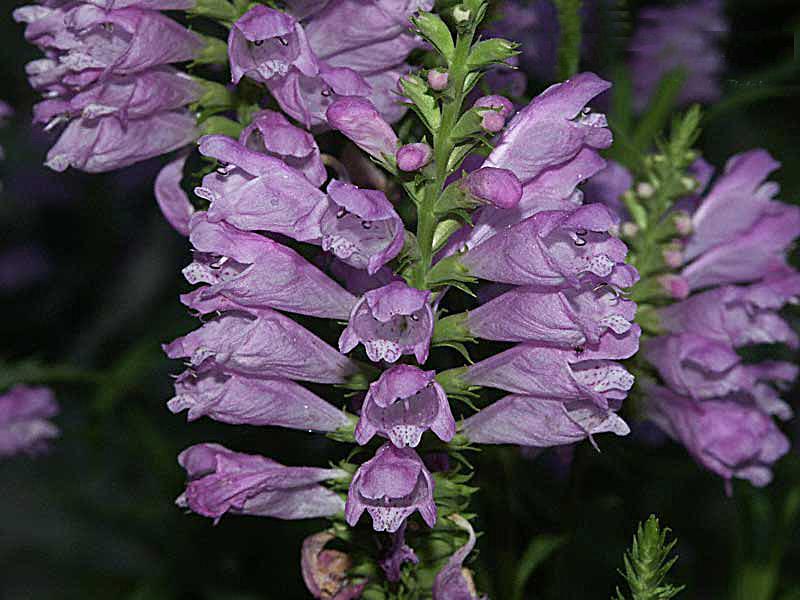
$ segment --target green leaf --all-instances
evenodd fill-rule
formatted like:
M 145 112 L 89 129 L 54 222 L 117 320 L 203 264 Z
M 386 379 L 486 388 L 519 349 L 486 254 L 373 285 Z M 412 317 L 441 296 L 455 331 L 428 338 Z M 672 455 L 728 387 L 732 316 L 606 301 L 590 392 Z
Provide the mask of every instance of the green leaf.
M 638 151 L 642 152 L 651 147 L 656 136 L 662 132 L 677 104 L 678 98 L 686 78 L 686 72 L 682 69 L 675 69 L 666 74 L 661 80 L 633 135 L 633 144 Z
M 228 54 L 226 42 L 215 37 L 205 35 L 195 32 L 198 35 L 204 40 L 205 46 L 194 59 L 193 64 L 197 65 L 202 64 L 207 64 L 228 65 Z
M 442 19 L 438 15 L 428 12 L 424 12 L 411 19 L 412 22 L 422 36 L 433 45 L 448 62 L 452 60 L 455 48 L 453 39 L 449 29 Z
M 496 64 L 504 62 L 520 53 L 517 49 L 519 44 L 500 38 L 490 38 L 473 45 L 467 61 L 467 68 L 472 71 L 477 70 L 484 69 Z
M 419 116 L 425 126 L 432 132 L 436 132 L 441 124 L 441 115 L 437 101 L 431 94 L 427 84 L 418 76 L 409 74 L 401 78 L 400 82 L 402 89 L 404 95 L 412 101 L 412 108 Z
M 241 124 L 225 117 L 219 116 L 211 116 L 199 125 L 203 135 L 218 134 L 225 135 L 232 138 L 237 139 L 243 128 Z
M 532 574 L 536 569 L 566 542 L 566 537 L 557 535 L 539 535 L 531 541 L 523 555 L 519 561 L 513 586 L 512 600 L 524 600 L 525 585 Z

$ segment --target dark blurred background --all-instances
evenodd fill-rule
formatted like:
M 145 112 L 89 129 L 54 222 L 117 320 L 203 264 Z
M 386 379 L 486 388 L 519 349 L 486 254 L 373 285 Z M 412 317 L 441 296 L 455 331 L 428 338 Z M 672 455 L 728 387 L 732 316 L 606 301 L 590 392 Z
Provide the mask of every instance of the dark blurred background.
M 19 457 L 0 462 L 0 599 L 102 598 L 239 600 L 307 597 L 300 578 L 299 553 L 303 537 L 324 527 L 324 522 L 281 522 L 267 519 L 224 517 L 217 526 L 197 515 L 185 515 L 172 504 L 184 482 L 175 455 L 191 443 L 209 440 L 292 464 L 339 459 L 346 450 L 317 436 L 279 430 L 227 426 L 204 420 L 187 425 L 183 416 L 171 415 L 164 405 L 172 393 L 170 376 L 182 367 L 165 359 L 159 346 L 196 325 L 176 299 L 189 288 L 178 272 L 189 260 L 188 244 L 163 221 L 152 196 L 152 181 L 164 160 L 158 159 L 112 174 L 53 173 L 41 165 L 54 136 L 29 125 L 35 96 L 25 80 L 24 64 L 37 57 L 10 16 L 15 0 L 0 19 L 2 49 L 0 97 L 16 108 L 16 116 L 0 131 L 2 198 L 0 205 L 0 388 L 22 379 L 52 383 L 63 411 L 56 420 L 63 432 L 48 455 L 36 458 Z M 626 438 L 603 437 L 599 454 L 586 443 L 577 448 L 571 466 L 559 452 L 534 456 L 490 450 L 475 457 L 482 531 L 477 562 L 481 586 L 500 600 L 520 556 L 535 536 L 564 535 L 567 543 L 532 576 L 524 598 L 559 599 L 609 598 L 621 580 L 616 571 L 637 522 L 656 512 L 679 538 L 676 580 L 687 585 L 682 599 L 800 600 L 800 543 L 796 519 L 800 505 L 800 459 L 795 450 L 777 465 L 774 484 L 762 491 L 737 483 L 732 497 L 726 497 L 721 480 L 697 467 L 677 444 L 650 444 L 644 433 Z M 725 8 L 732 28 L 725 44 L 724 102 L 708 113 L 700 143 L 704 156 L 720 169 L 729 155 L 757 146 L 765 147 L 784 164 L 777 176 L 784 201 L 800 201 L 800 58 L 794 55 L 800 16 L 797 0 L 729 0 Z M 623 19 L 633 19 L 642 2 L 622 8 Z M 790 436 L 797 438 L 796 424 L 788 422 Z

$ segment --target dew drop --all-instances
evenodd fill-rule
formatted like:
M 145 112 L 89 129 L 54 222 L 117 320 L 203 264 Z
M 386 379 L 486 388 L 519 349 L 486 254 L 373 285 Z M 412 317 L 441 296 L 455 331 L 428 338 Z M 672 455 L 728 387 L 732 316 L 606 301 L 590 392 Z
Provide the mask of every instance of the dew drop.
M 348 212 L 344 207 L 340 207 L 337 212 L 336 215 L 336 219 L 340 219 L 346 216 Z
M 574 242 L 575 246 L 580 247 L 585 246 L 588 242 L 584 239 L 579 237 L 578 238 L 574 240 Z
M 372 225 L 372 222 L 366 220 L 361 222 L 361 226 L 365 229 L 367 230 L 371 229 Z
M 321 91 L 321 95 L 325 97 L 329 97 L 331 94 L 331 90 L 326 88 L 327 89 L 325 89 Z
M 280 44 L 284 46 L 288 46 L 289 44 L 289 43 L 285 38 L 281 37 L 279 37 L 278 40 L 280 43 Z
M 264 42 L 264 40 L 257 40 L 252 43 L 256 46 L 262 46 Z
M 589 232 L 585 229 L 579 229 L 577 230 L 576 231 L 576 235 L 580 237 L 583 237 L 587 235 L 588 233 Z
M 412 320 L 416 322 L 417 321 L 419 321 L 420 317 L 416 314 L 412 314 L 411 317 Z

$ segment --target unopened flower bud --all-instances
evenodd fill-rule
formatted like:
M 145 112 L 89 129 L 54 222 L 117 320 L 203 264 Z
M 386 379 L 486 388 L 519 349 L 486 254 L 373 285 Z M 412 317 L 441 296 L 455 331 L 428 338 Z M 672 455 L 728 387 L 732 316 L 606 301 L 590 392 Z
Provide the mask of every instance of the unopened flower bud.
M 484 107 L 493 109 L 505 118 L 507 118 L 513 114 L 514 110 L 514 104 L 508 99 L 499 95 L 487 95 L 479 98 L 474 102 L 473 107 L 476 108 Z
M 679 243 L 671 243 L 662 250 L 662 256 L 665 263 L 668 267 L 675 269 L 681 266 L 683 263 L 684 258 L 681 246 Z
M 685 211 L 680 210 L 675 212 L 673 216 L 673 221 L 677 231 L 682 236 L 687 236 L 691 234 L 693 228 L 692 223 L 691 216 Z
M 403 146 L 397 151 L 396 156 L 397 166 L 401 171 L 412 172 L 422 168 L 430 162 L 432 155 L 432 149 L 427 143 L 415 143 Z
M 658 282 L 666 293 L 671 297 L 680 300 L 686 299 L 689 295 L 690 291 L 688 283 L 685 278 L 678 275 L 667 274 L 659 277 Z
M 449 81 L 449 75 L 446 71 L 442 71 L 435 69 L 431 69 L 427 75 L 427 81 L 430 88 L 436 91 L 441 91 L 447 88 Z
M 515 174 L 509 170 L 490 167 L 484 167 L 472 172 L 467 178 L 467 187 L 470 193 L 477 198 L 500 208 L 512 208 L 518 205 L 522 195 L 522 184 Z
M 655 190 L 652 185 L 646 182 L 642 182 L 636 185 L 636 192 L 639 197 L 643 199 L 647 199 L 653 196 Z
M 627 221 L 621 224 L 621 232 L 624 237 L 631 238 L 635 237 L 639 231 L 639 227 L 635 223 L 630 221 Z
M 471 12 L 464 4 L 456 6 L 453 10 L 453 18 L 457 25 L 462 25 L 469 21 L 471 17 Z
M 481 127 L 486 131 L 492 133 L 496 133 L 502 130 L 505 124 L 505 118 L 498 112 L 488 111 L 482 116 Z

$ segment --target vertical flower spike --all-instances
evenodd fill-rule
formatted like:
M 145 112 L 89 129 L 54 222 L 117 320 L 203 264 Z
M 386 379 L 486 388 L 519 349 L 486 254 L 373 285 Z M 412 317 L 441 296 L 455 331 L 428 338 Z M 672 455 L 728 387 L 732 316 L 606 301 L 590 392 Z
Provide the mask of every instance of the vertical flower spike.
M 349 352 L 360 343 L 364 344 L 368 357 L 375 362 L 382 360 L 392 363 L 397 361 L 403 354 L 414 354 L 419 364 L 423 364 L 427 358 L 433 329 L 433 313 L 429 304 L 430 292 L 414 289 L 399 280 L 377 289 L 366 292 L 363 297 L 353 309 L 348 325 L 339 339 L 339 347 L 342 352 Z
M 242 77 L 246 76 L 260 83 L 265 83 L 274 77 L 287 75 L 292 67 L 308 77 L 318 75 L 319 69 L 316 58 L 310 47 L 302 26 L 291 15 L 257 4 L 235 22 L 231 29 L 228 40 L 228 50 L 233 83 L 238 83 Z
M 349 424 L 350 420 L 343 412 L 291 380 L 279 378 L 257 378 L 225 373 L 218 368 L 211 367 L 196 373 L 187 370 L 175 382 L 175 395 L 168 403 L 168 407 L 173 414 L 187 409 L 187 421 L 193 421 L 205 416 L 229 424 L 245 424 L 257 426 L 275 426 L 310 431 L 332 432 Z
M 0 459 L 20 453 L 37 454 L 46 450 L 50 441 L 58 436 L 60 430 L 48 420 L 58 414 L 59 410 L 52 391 L 45 387 L 31 387 L 24 385 L 16 385 L 0 396 Z
M 382 267 L 402 250 L 405 232 L 403 223 L 384 193 L 377 190 L 364 190 L 348 183 L 332 180 L 327 187 L 330 204 L 320 223 L 320 229 L 323 249 L 331 252 L 342 261 L 359 269 L 366 269 L 370 275 L 374 275 Z
M 487 596 L 478 596 L 471 572 L 463 566 L 464 561 L 473 549 L 476 542 L 475 533 L 470 523 L 458 514 L 449 517 L 453 522 L 468 533 L 468 539 L 466 544 L 452 555 L 445 566 L 436 576 L 433 588 L 433 600 L 488 600 Z
M 398 139 L 392 128 L 383 118 L 369 100 L 357 97 L 348 97 L 337 100 L 331 104 L 326 113 L 328 124 L 333 128 L 341 132 L 363 150 L 375 158 L 382 161 L 394 156 L 398 146 Z
M 759 487 L 768 484 L 772 478 L 771 465 L 790 450 L 789 441 L 774 424 L 771 418 L 752 405 L 725 400 L 710 400 L 699 403 L 658 386 L 649 386 L 646 391 L 648 398 L 648 416 L 674 439 L 682 443 L 700 464 L 724 478 L 729 486 L 732 477 L 744 479 Z
M 345 476 L 340 470 L 308 467 L 287 467 L 265 457 L 234 452 L 216 444 L 198 444 L 184 450 L 178 457 L 179 464 L 187 471 L 188 483 L 185 491 L 176 501 L 176 505 L 189 509 L 198 514 L 218 520 L 225 513 L 267 516 L 283 519 L 299 519 L 331 516 L 343 510 L 341 497 L 318 483 Z
M 244 128 L 238 141 L 249 149 L 279 158 L 288 165 L 303 173 L 306 178 L 315 186 L 321 186 L 327 178 L 326 170 L 321 158 L 319 149 L 312 135 L 306 131 L 293 125 L 280 113 L 268 109 L 255 114 L 250 124 Z
M 455 424 L 445 392 L 435 380 L 435 371 L 424 371 L 411 365 L 397 365 L 383 372 L 379 380 L 371 384 L 362 407 L 361 416 L 355 431 L 356 441 L 363 446 L 377 433 L 389 438 L 394 445 L 400 448 L 408 446 L 415 447 L 419 444 L 422 435 L 428 428 L 446 443 L 455 436 Z
M 353 527 L 365 510 L 371 515 L 374 531 L 386 531 L 391 533 L 397 531 L 409 516 L 417 510 L 429 527 L 435 526 L 437 510 L 433 498 L 434 482 L 429 472 L 416 452 L 410 448 L 397 448 L 389 442 L 378 449 L 374 457 L 360 466 L 351 483 L 348 494 L 345 511 L 346 521 Z

